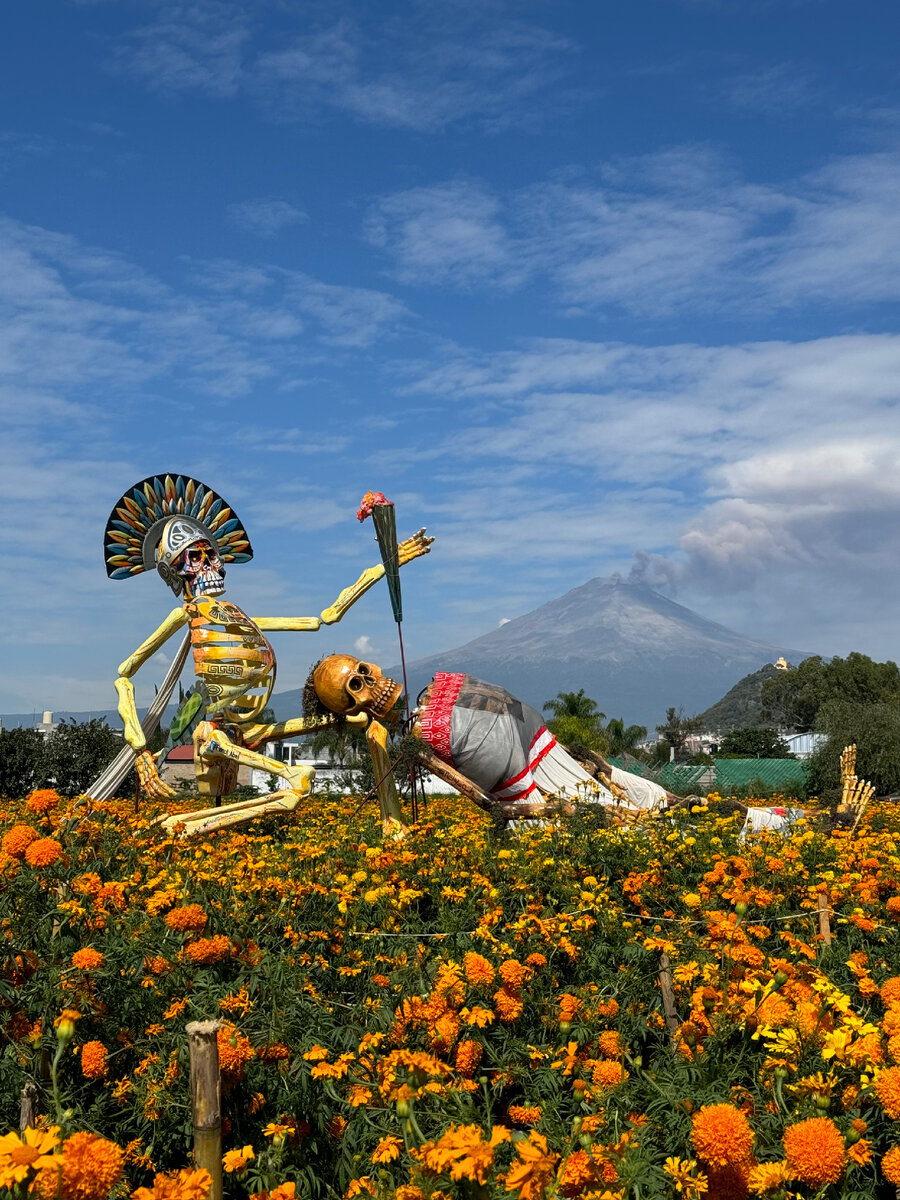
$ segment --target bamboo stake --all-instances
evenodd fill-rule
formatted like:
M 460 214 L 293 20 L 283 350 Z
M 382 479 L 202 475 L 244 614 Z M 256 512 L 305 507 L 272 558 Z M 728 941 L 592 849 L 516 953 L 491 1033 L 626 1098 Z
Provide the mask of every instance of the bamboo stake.
M 221 1026 L 219 1020 L 190 1022 L 186 1027 L 189 1042 L 194 1140 L 193 1156 L 196 1166 L 208 1171 L 212 1180 L 208 1200 L 223 1200 L 222 1149 L 221 1080 L 218 1055 L 217 1032 Z
M 20 1112 L 19 1127 L 20 1131 L 34 1127 L 35 1121 L 34 1107 L 37 1088 L 33 1082 L 29 1081 L 23 1086 L 20 1096 Z
M 670 961 L 667 954 L 664 950 L 660 955 L 660 964 L 659 977 L 666 1023 L 671 1035 L 674 1036 L 681 1024 L 677 1013 Z
M 819 931 L 825 945 L 830 947 L 831 943 L 831 935 L 828 900 L 824 894 L 820 893 L 817 896 Z

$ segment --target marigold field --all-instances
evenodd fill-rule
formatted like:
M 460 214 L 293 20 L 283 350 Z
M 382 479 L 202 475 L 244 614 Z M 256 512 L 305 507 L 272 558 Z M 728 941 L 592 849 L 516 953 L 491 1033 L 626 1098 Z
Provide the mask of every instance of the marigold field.
M 167 840 L 149 826 L 157 811 L 123 799 L 82 808 L 45 790 L 0 806 L 0 916 L 3 925 L 0 1187 L 42 1197 L 201 1200 L 209 1177 L 192 1168 L 187 1021 L 217 1017 L 225 1119 L 225 1189 L 228 1196 L 450 1198 L 693 1198 L 894 1196 L 900 1170 L 900 806 L 875 804 L 854 834 L 802 822 L 789 834 L 739 839 L 741 820 L 716 796 L 628 830 L 606 828 L 601 810 L 515 835 L 500 834 L 465 800 L 434 800 L 403 842 L 384 842 L 374 805 L 315 797 L 290 819 L 192 841 Z M 667 1024 L 659 975 L 669 960 L 676 1008 Z M 22 1088 L 33 1097 L 36 1125 L 19 1134 Z M 831 911 L 831 945 L 819 935 L 819 896 Z

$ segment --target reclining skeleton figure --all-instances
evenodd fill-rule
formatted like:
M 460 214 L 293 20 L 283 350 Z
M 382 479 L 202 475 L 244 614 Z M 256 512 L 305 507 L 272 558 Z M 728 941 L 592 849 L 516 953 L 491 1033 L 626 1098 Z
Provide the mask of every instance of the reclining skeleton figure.
M 500 822 L 541 818 L 552 811 L 573 812 L 577 803 L 592 803 L 633 810 L 654 810 L 678 799 L 659 785 L 599 760 L 602 765 L 596 779 L 558 744 L 539 713 L 500 687 L 464 674 L 439 672 L 419 697 L 411 722 L 411 733 L 422 744 L 419 759 L 423 767 L 487 811 Z M 337 654 L 327 657 L 313 667 L 305 689 L 304 712 L 310 720 L 331 714 L 351 720 L 362 715 L 389 723 L 399 719 L 400 684 L 386 676 L 378 666 L 353 656 Z

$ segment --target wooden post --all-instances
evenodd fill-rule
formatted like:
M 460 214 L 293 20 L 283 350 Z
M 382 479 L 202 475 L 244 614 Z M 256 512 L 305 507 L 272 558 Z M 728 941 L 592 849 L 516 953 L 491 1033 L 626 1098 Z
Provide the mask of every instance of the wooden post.
M 212 1181 L 208 1200 L 223 1200 L 222 1149 L 221 1084 L 217 1039 L 220 1021 L 190 1022 L 186 1027 L 189 1042 L 194 1140 L 193 1156 L 196 1167 L 208 1170 Z
M 660 966 L 659 977 L 666 1023 L 670 1033 L 674 1036 L 681 1024 L 677 1013 L 670 961 L 667 954 L 664 950 L 660 955 Z
M 34 1107 L 37 1088 L 33 1082 L 29 1081 L 23 1086 L 20 1096 L 20 1114 L 19 1127 L 20 1131 L 34 1127 L 35 1121 Z
M 830 947 L 831 943 L 831 933 L 829 915 L 829 906 L 827 897 L 822 893 L 818 893 L 817 898 L 819 929 L 820 934 L 825 945 Z

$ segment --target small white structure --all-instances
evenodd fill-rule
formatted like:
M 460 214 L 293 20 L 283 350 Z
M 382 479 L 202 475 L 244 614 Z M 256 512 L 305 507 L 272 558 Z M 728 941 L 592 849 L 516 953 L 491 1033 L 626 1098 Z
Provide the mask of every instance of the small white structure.
M 827 736 L 821 733 L 806 732 L 787 735 L 784 739 L 791 753 L 799 759 L 806 759 L 815 751 L 825 744 Z

